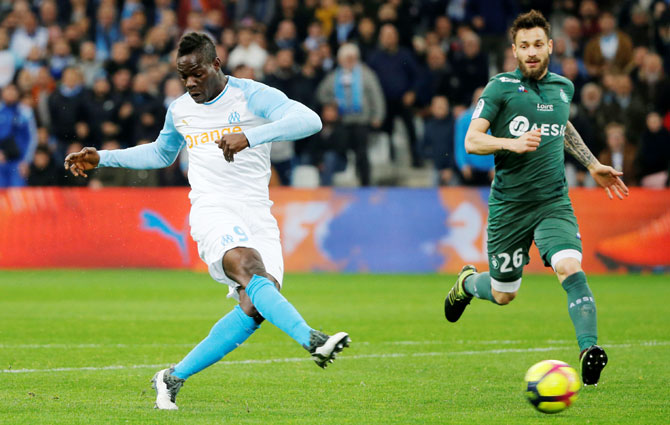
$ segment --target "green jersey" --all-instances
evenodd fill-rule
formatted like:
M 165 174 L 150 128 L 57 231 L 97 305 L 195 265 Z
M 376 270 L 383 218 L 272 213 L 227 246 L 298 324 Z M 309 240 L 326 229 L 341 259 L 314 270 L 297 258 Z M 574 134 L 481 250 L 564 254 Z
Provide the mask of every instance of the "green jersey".
M 574 93 L 574 87 L 571 81 L 559 75 L 549 72 L 541 80 L 525 79 L 518 68 L 515 72 L 499 74 L 491 78 L 478 102 L 472 118 L 484 118 L 489 121 L 491 134 L 496 137 L 509 138 L 517 138 L 528 131 L 536 129 L 541 129 L 541 143 L 536 151 L 519 154 L 509 151 L 500 151 L 495 153 L 495 177 L 492 186 L 491 196 L 502 201 L 531 201 L 552 199 L 567 194 L 564 166 L 564 137 L 569 114 L 570 103 Z

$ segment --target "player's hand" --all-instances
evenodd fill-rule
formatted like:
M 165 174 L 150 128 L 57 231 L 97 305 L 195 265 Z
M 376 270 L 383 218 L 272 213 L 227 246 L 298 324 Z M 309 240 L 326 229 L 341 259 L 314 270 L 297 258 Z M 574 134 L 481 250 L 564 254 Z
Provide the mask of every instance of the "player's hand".
M 100 156 L 96 149 L 92 147 L 85 147 L 79 152 L 68 154 L 65 160 L 64 165 L 65 169 L 70 171 L 74 176 L 79 176 L 88 177 L 85 171 L 93 169 L 97 167 L 100 161 Z
M 541 132 L 539 128 L 538 129 L 532 130 L 525 133 L 518 138 L 512 140 L 507 149 L 513 152 L 521 154 L 528 152 L 536 151 L 541 141 Z
M 623 173 L 614 169 L 610 166 L 606 166 L 596 161 L 596 164 L 589 166 L 589 171 L 592 176 L 598 185 L 604 188 L 609 198 L 613 200 L 613 192 L 619 199 L 623 199 L 629 195 L 629 190 L 620 177 Z
M 220 149 L 222 149 L 225 160 L 229 162 L 234 162 L 234 155 L 244 149 L 249 147 L 249 143 L 244 133 L 225 134 L 221 139 L 217 140 L 216 142 Z

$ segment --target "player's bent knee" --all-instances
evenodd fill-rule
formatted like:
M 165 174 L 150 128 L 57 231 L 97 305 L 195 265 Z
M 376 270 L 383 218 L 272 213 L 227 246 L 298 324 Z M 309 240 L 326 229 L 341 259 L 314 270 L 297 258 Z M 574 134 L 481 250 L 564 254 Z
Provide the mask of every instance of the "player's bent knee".
M 552 255 L 550 263 L 552 267 L 558 276 L 560 281 L 562 281 L 569 276 L 578 272 L 582 271 L 581 263 L 582 257 L 582 253 L 574 249 L 564 249 Z
M 505 305 L 510 303 L 515 297 L 520 287 L 522 278 L 520 277 L 512 281 L 500 281 L 494 278 L 491 278 L 491 287 L 492 295 L 496 303 L 500 305 Z
M 506 305 L 510 303 L 511 301 L 515 299 L 517 292 L 500 292 L 493 290 L 492 289 L 492 294 L 497 304 L 502 305 Z
M 230 250 L 225 253 L 223 259 L 223 270 L 228 277 L 241 285 L 245 287 L 253 275 L 265 276 L 266 272 L 260 255 L 258 251 L 252 248 L 239 247 Z
M 556 264 L 555 270 L 561 282 L 569 276 L 582 271 L 582 269 L 580 261 L 574 258 L 567 258 L 562 260 Z

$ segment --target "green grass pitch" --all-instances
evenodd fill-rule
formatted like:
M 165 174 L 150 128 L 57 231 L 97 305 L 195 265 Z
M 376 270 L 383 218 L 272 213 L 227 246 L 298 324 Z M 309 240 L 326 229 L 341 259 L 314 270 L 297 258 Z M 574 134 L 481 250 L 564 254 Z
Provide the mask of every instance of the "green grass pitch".
M 155 370 L 180 360 L 234 304 L 226 298 L 227 288 L 212 281 L 206 274 L 177 271 L 120 270 L 110 271 L 0 271 L 0 424 L 324 424 L 652 424 L 667 423 L 670 412 L 670 278 L 662 275 L 590 276 L 589 281 L 598 303 L 600 342 L 607 349 L 610 361 L 597 388 L 584 388 L 574 406 L 554 416 L 537 413 L 523 396 L 523 376 L 528 367 L 543 359 L 560 359 L 576 366 L 578 352 L 567 310 L 565 293 L 552 275 L 526 275 L 516 301 L 504 308 L 475 299 L 458 324 L 448 324 L 443 317 L 443 300 L 455 277 L 432 275 L 377 275 L 293 274 L 286 276 L 284 293 L 312 326 L 328 332 L 348 330 L 354 343 L 326 371 L 316 367 L 302 348 L 269 323 L 219 363 L 191 378 L 179 393 L 179 411 L 152 410 L 154 397 L 149 381 Z

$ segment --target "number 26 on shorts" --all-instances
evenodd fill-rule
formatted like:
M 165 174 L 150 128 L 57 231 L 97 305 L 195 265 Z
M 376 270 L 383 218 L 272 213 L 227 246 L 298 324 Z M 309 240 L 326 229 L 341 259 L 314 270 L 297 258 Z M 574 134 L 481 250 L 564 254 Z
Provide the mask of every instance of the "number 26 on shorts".
M 491 263 L 494 268 L 498 268 L 500 273 L 508 273 L 522 266 L 524 261 L 523 248 L 519 248 L 514 251 L 512 255 L 505 253 L 501 253 L 492 255 L 491 259 Z

